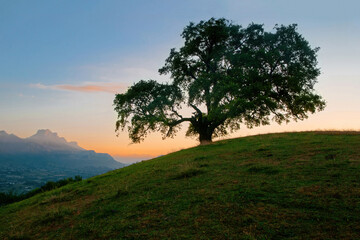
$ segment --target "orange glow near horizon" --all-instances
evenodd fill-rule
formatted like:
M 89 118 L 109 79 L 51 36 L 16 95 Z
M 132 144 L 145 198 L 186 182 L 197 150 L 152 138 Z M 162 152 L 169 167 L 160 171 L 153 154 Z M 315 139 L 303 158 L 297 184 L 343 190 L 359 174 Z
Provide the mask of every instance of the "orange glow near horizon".
M 35 118 L 26 119 L 27 126 L 23 125 L 16 121 L 9 121 L 9 125 L 2 125 L 0 130 L 5 130 L 20 137 L 25 138 L 35 134 L 38 129 L 49 129 L 69 141 L 76 141 L 82 147 L 88 150 L 93 150 L 100 153 L 107 153 L 113 156 L 134 157 L 144 157 L 148 158 L 166 154 L 199 145 L 196 138 L 189 138 L 184 136 L 188 126 L 183 126 L 174 139 L 168 139 L 162 140 L 161 133 L 151 133 L 144 141 L 139 144 L 131 144 L 130 140 L 127 132 L 120 132 L 118 137 L 116 137 L 115 128 L 116 115 L 111 107 L 101 108 L 96 113 L 90 108 L 84 108 L 79 105 L 76 109 L 76 112 L 59 111 L 42 113 Z M 266 126 L 256 127 L 252 129 L 248 129 L 243 125 L 240 130 L 223 138 L 214 139 L 215 142 L 222 139 L 242 137 L 252 135 L 279 132 L 323 130 L 360 130 L 360 111 L 347 104 L 345 98 L 335 101 L 335 96 L 323 97 L 329 100 L 328 105 L 324 111 L 313 114 L 306 120 L 279 125 L 275 123 Z M 97 98 L 91 99 L 79 97 L 76 102 L 86 101 L 87 105 L 95 106 L 95 104 L 100 104 L 99 100 L 104 101 L 100 106 L 111 106 L 113 95 L 103 93 L 103 95 L 96 95 Z
M 60 137 L 64 137 L 68 141 L 76 141 L 80 147 L 89 150 L 93 150 L 99 153 L 107 153 L 113 156 L 133 158 L 142 158 L 147 159 L 155 157 L 188 148 L 198 146 L 198 141 L 194 138 L 185 137 L 186 126 L 183 126 L 182 130 L 178 132 L 177 137 L 163 140 L 159 133 L 152 133 L 142 142 L 138 144 L 131 144 L 130 140 L 126 132 L 121 132 L 117 138 L 111 123 L 106 125 L 101 125 L 97 128 L 91 129 L 84 133 L 82 130 L 72 127 L 61 129 L 55 128 L 50 130 L 57 132 Z M 274 123 L 270 125 L 258 127 L 251 129 L 244 127 L 235 133 L 222 138 L 216 138 L 214 141 L 225 139 L 241 137 L 252 135 L 281 132 L 317 131 L 318 130 L 360 131 L 360 112 L 335 112 L 325 111 L 310 116 L 309 119 L 302 121 L 279 125 Z M 36 133 L 31 132 L 25 136 L 16 132 L 8 132 L 24 138 Z
M 174 139 L 168 139 L 162 140 L 160 133 L 151 133 L 145 141 L 138 144 L 131 144 L 126 132 L 121 132 L 117 138 L 114 132 L 112 135 L 100 134 L 96 137 L 78 139 L 78 143 L 82 147 L 100 152 L 108 153 L 113 156 L 136 157 L 154 157 L 167 154 L 173 152 L 183 149 L 190 148 L 198 145 L 198 141 L 194 138 L 189 138 L 185 137 L 186 126 L 184 126 Z M 293 121 L 287 124 L 279 125 L 275 123 L 265 126 L 257 127 L 250 129 L 244 127 L 235 133 L 223 138 L 213 139 L 216 141 L 224 139 L 242 137 L 252 135 L 271 133 L 282 132 L 314 131 L 319 130 L 336 130 L 343 131 L 347 130 L 360 131 L 360 112 L 328 112 L 324 111 L 310 116 L 307 120 L 296 122 Z
M 113 156 L 134 157 L 154 157 L 187 148 L 192 147 L 197 145 L 197 141 L 194 139 L 185 138 L 179 131 L 179 135 L 174 139 L 170 139 L 162 140 L 161 136 L 157 134 L 153 134 L 147 139 L 142 143 L 132 144 L 125 133 L 120 138 L 113 137 L 107 141 L 86 141 L 88 142 L 79 141 L 78 144 L 82 147 L 86 149 L 91 149 L 97 152 L 108 153 Z

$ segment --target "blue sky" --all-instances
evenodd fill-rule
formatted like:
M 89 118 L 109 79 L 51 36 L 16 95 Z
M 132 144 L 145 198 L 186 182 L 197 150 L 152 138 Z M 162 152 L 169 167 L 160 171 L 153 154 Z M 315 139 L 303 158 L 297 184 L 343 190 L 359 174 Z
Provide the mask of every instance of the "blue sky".
M 0 129 L 24 137 L 31 135 L 39 128 L 49 128 L 70 140 L 78 141 L 81 146 L 118 155 L 158 155 L 196 144 L 195 139 L 185 139 L 181 132 L 175 140 L 162 141 L 157 134 L 153 134 L 150 138 L 140 145 L 129 145 L 126 132 L 116 139 L 114 131 L 115 114 L 112 105 L 115 92 L 122 92 L 130 85 L 138 80 L 151 78 L 169 82 L 168 76 L 159 77 L 157 71 L 163 64 L 171 48 L 181 46 L 182 42 L 180 35 L 183 28 L 191 21 L 196 22 L 214 17 L 224 17 L 244 26 L 252 22 L 265 24 L 266 30 L 271 30 L 275 24 L 298 24 L 298 30 L 310 43 L 312 47 L 321 47 L 318 58 L 322 74 L 315 89 L 329 102 L 326 110 L 313 116 L 301 123 L 292 123 L 281 127 L 274 125 L 250 130 L 243 128 L 233 137 L 264 132 L 296 130 L 329 129 L 360 129 L 359 95 L 360 81 L 360 2 L 347 0 L 343 1 L 287 1 L 283 0 L 209 1 L 118 1 L 107 0 L 47 1 L 10 1 L 0 0 Z

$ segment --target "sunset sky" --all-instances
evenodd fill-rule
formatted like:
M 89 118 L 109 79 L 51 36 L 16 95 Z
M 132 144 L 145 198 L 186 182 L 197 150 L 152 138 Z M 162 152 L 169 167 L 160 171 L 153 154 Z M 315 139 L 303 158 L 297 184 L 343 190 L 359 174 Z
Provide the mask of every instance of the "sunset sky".
M 94 0 L 72 1 L 20 0 L 14 1 L 0 0 L 0 129 L 21 137 L 27 137 L 34 134 L 38 129 L 50 129 L 70 141 L 77 141 L 81 147 L 118 156 L 146 158 L 163 154 L 196 145 L 196 139 L 185 137 L 186 126 L 174 139 L 162 140 L 160 134 L 151 134 L 142 144 L 130 144 L 127 133 L 123 131 L 117 138 L 115 131 L 116 116 L 112 105 L 115 93 L 122 93 L 131 85 L 141 79 L 155 79 L 162 82 L 170 81 L 169 76 L 159 76 L 157 70 L 163 66 L 171 48 L 182 46 L 183 41 L 179 34 L 190 21 L 197 22 L 214 17 L 224 17 L 246 27 L 250 23 L 263 23 L 266 30 L 271 30 L 275 24 L 298 24 L 298 30 L 309 42 L 312 47 L 320 47 L 318 58 L 321 74 L 315 87 L 317 91 L 328 103 L 324 111 L 311 116 L 306 121 L 279 126 L 277 124 L 251 129 L 244 128 L 229 137 L 236 137 L 261 133 L 285 131 L 319 130 L 323 129 L 360 130 L 360 1 L 314 0 L 293 1 L 285 0 L 217 0 L 192 0 L 172 1 L 166 0 L 142 1 Z

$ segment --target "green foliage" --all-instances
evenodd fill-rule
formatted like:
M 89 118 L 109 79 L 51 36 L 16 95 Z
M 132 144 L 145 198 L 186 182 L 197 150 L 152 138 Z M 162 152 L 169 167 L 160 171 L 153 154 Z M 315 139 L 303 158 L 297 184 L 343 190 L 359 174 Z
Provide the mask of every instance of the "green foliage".
M 0 239 L 20 239 L 25 236 L 31 239 L 234 239 L 360 239 L 360 132 L 303 132 L 260 135 L 216 142 L 212 144 L 179 151 L 165 156 L 131 165 L 90 179 L 42 193 L 20 202 L 0 207 Z
M 37 188 L 29 192 L 20 194 L 17 194 L 11 191 L 7 193 L 1 192 L 0 193 L 0 206 L 24 200 L 40 193 L 46 192 L 66 185 L 72 183 L 82 181 L 82 177 L 78 175 L 73 178 L 72 177 L 60 180 L 55 182 L 53 181 L 49 181 L 39 188 Z
M 171 137 L 176 132 L 177 126 L 182 121 L 178 121 L 175 109 L 180 106 L 180 104 L 182 97 L 180 89 L 172 85 L 164 84 L 160 84 L 153 80 L 145 81 L 142 80 L 127 90 L 126 94 L 117 94 L 115 100 L 114 99 L 115 110 L 118 114 L 119 119 L 116 123 L 116 129 L 124 129 L 127 124 L 129 123 L 127 119 L 131 116 L 131 122 L 128 128 L 130 138 L 134 142 L 139 142 L 144 139 L 149 131 L 160 131 L 167 137 Z
M 252 24 L 244 28 L 225 19 L 211 19 L 207 21 L 202 21 L 197 24 L 191 23 L 186 27 L 181 35 L 185 41 L 184 46 L 177 50 L 172 48 L 163 68 L 159 69 L 160 74 L 169 74 L 174 81 L 170 84 L 164 84 L 158 83 L 153 80 L 139 82 L 130 87 L 126 93 L 116 95 L 114 102 L 115 108 L 119 119 L 116 124 L 116 130 L 123 129 L 128 125 L 129 136 L 133 142 L 140 142 L 150 131 L 161 131 L 164 137 L 172 137 L 179 128 L 181 123 L 186 122 L 191 123 L 186 135 L 198 135 L 200 141 L 211 141 L 213 137 L 225 135 L 240 128 L 240 123 L 250 127 L 268 124 L 273 120 L 279 123 L 306 119 L 309 113 L 313 113 L 324 109 L 325 103 L 320 96 L 314 93 L 314 85 L 320 72 L 317 63 L 316 54 L 319 48 L 311 48 L 309 44 L 298 32 L 295 24 L 287 26 L 274 26 L 274 32 L 266 32 L 261 24 Z M 194 110 L 191 116 L 185 117 L 180 114 L 180 109 L 185 106 Z

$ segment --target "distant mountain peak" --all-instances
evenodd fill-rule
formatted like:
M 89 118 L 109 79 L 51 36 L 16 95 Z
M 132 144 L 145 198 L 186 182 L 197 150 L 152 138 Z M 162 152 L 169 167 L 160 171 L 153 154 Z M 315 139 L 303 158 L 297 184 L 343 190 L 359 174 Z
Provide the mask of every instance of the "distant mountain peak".
M 60 137 L 59 137 L 57 133 L 52 131 L 48 129 L 39 129 L 36 134 L 32 135 L 31 137 L 27 138 L 27 141 L 35 142 L 42 145 L 51 150 L 86 150 L 80 147 L 79 147 L 77 143 L 75 142 L 67 142 L 66 138 Z
M 47 129 L 39 129 L 37 132 L 37 134 L 46 134 L 44 135 L 49 134 L 53 133 L 51 130 Z
M 52 130 L 46 129 L 39 129 L 35 135 L 32 136 L 52 136 L 56 137 L 54 136 L 58 137 L 58 134 L 51 131 Z
M 2 130 L 0 132 L 0 140 L 1 142 L 6 141 L 16 141 L 21 140 L 21 139 L 13 134 L 8 134 L 6 131 Z
M 10 134 L 7 134 L 7 132 L 3 130 L 0 130 L 0 136 L 6 136 Z
M 67 141 L 63 138 L 58 136 L 58 134 L 48 129 L 41 129 L 37 131 L 37 133 L 29 137 L 28 139 L 34 139 L 43 140 L 50 141 L 48 140 L 57 141 L 65 142 Z

